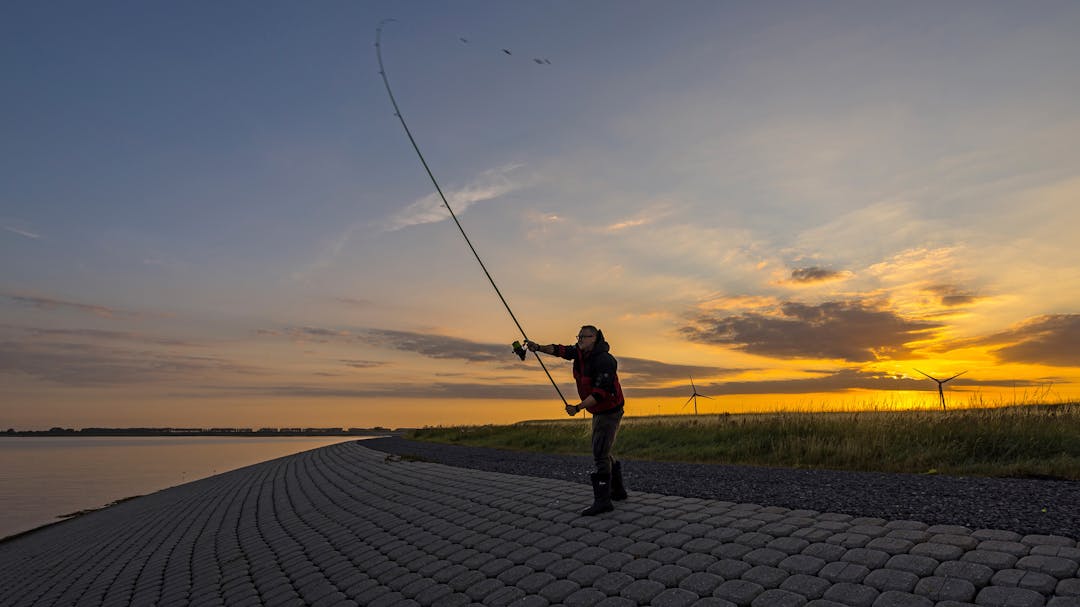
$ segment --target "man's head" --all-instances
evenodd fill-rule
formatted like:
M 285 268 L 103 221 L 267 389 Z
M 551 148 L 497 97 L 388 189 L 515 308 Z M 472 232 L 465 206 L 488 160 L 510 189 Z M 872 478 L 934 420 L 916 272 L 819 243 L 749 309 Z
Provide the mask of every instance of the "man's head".
M 603 341 L 603 333 L 593 325 L 585 325 L 580 328 L 577 337 L 577 345 L 580 350 L 588 352 L 592 350 L 598 343 Z

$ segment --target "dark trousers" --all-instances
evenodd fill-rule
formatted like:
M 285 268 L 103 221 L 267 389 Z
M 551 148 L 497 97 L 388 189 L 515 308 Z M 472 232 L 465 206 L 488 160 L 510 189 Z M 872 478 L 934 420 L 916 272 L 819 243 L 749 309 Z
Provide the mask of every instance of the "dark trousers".
M 621 407 L 614 412 L 597 414 L 593 415 L 592 424 L 592 449 L 597 473 L 607 475 L 611 474 L 615 458 L 611 455 L 615 441 L 618 428 L 623 415 L 623 410 Z

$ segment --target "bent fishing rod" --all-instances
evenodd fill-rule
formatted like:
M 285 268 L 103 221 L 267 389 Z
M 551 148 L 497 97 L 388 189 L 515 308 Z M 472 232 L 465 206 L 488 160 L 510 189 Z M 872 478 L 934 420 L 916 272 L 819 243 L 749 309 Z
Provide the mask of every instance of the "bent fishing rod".
M 384 24 L 396 21 L 396 19 L 385 19 L 380 21 L 376 29 L 376 39 L 375 46 L 380 75 L 383 81 L 395 113 L 420 161 L 442 202 L 449 212 L 455 224 L 497 295 L 526 342 L 530 341 L 525 331 L 511 309 L 508 303 L 493 279 L 447 200 L 441 188 L 423 155 L 406 122 L 393 94 L 383 62 L 381 51 L 381 35 Z M 565 405 L 569 406 L 561 391 L 537 352 L 533 351 L 534 355 L 561 399 Z M 524 360 L 524 354 L 519 352 L 519 356 Z M 515 342 L 515 351 L 519 350 Z

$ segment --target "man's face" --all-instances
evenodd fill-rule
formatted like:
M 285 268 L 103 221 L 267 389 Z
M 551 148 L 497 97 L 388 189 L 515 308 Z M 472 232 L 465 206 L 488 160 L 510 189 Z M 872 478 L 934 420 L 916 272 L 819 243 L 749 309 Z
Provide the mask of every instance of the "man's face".
M 590 351 L 594 346 L 596 342 L 596 334 L 590 330 L 586 329 L 582 329 L 577 336 L 577 346 L 583 351 Z

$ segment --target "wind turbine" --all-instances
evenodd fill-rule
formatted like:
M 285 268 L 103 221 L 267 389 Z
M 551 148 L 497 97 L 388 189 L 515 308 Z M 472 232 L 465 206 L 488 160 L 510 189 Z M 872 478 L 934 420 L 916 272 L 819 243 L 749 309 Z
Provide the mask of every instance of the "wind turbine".
M 921 374 L 937 382 L 940 397 L 943 410 L 946 409 L 943 391 L 943 385 L 947 382 L 967 372 L 966 370 L 956 374 L 946 379 L 938 379 L 916 368 L 915 370 Z
M 690 398 L 684 403 L 683 408 L 685 408 L 692 400 L 694 404 L 694 414 L 697 415 L 698 413 L 697 400 L 698 397 L 704 398 L 711 399 L 713 398 L 702 394 L 700 394 L 697 392 L 695 384 L 693 383 L 692 376 L 690 376 L 690 380 L 692 388 L 692 394 Z

